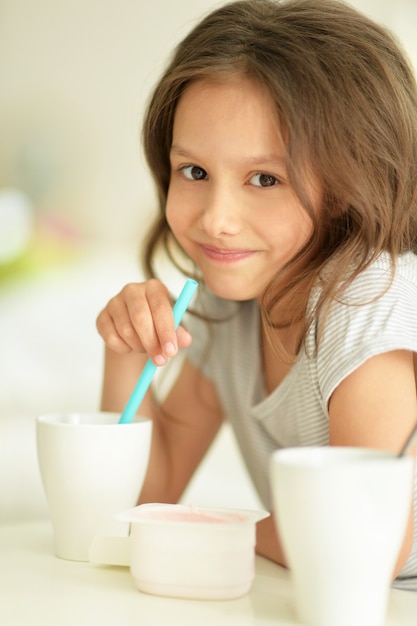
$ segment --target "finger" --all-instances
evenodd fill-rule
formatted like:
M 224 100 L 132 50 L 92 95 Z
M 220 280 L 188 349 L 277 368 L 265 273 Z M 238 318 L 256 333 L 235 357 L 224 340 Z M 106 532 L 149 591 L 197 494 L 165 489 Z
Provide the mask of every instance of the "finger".
M 152 313 L 155 328 L 158 338 L 161 351 L 161 356 L 166 359 L 175 356 L 178 350 L 178 345 L 177 336 L 174 323 L 174 319 L 171 300 L 168 292 L 165 288 L 164 291 L 156 290 L 149 293 L 148 300 Z
M 192 342 L 192 337 L 190 333 L 182 326 L 177 327 L 177 338 L 178 346 L 181 348 L 186 348 L 190 346 Z
M 107 310 L 108 309 L 104 309 L 97 318 L 96 323 L 97 330 L 107 346 L 113 351 L 119 353 L 129 353 L 132 349 L 123 339 L 116 330 L 114 323 Z
M 130 318 L 127 303 L 125 289 L 123 289 L 118 295 L 111 299 L 105 309 L 113 327 L 113 333 L 117 336 L 113 341 L 117 342 L 117 337 L 129 347 L 130 350 L 141 352 L 145 351 L 143 344 L 134 327 Z
M 145 292 L 146 300 L 139 300 L 131 296 L 131 289 L 126 288 L 126 301 L 130 319 L 136 332 L 140 337 L 143 347 L 155 364 L 164 365 L 169 357 L 174 356 L 178 349 L 171 303 L 168 290 L 158 281 L 152 280 L 147 283 Z

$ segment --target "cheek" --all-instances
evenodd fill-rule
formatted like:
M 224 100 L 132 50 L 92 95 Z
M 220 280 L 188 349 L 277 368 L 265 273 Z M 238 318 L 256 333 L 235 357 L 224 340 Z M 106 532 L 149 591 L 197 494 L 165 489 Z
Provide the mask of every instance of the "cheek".
M 184 209 L 183 203 L 181 203 L 178 194 L 169 191 L 168 193 L 165 213 L 166 215 L 166 219 L 171 230 L 176 237 L 176 238 L 180 238 L 187 226 L 187 213 Z
M 175 211 L 175 206 L 176 206 L 174 194 L 172 192 L 170 187 L 168 190 L 166 205 L 165 210 L 166 219 L 172 231 L 175 226 L 176 218 L 177 214 L 178 216 L 178 211 Z
M 199 203 L 194 194 L 184 189 L 179 185 L 173 184 L 168 190 L 167 200 L 165 212 L 167 221 L 171 229 L 175 234 L 180 236 L 182 234 L 199 219 Z

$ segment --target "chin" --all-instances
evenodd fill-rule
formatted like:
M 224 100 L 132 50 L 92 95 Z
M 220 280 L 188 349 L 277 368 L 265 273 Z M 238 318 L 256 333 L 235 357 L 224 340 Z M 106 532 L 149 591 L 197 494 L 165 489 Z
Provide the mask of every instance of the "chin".
M 218 280 L 212 281 L 203 277 L 208 288 L 217 296 L 224 299 L 234 301 L 246 301 L 259 298 L 261 294 L 258 290 L 256 292 L 248 286 L 239 286 L 234 280 L 232 285 L 230 281 L 220 281 Z

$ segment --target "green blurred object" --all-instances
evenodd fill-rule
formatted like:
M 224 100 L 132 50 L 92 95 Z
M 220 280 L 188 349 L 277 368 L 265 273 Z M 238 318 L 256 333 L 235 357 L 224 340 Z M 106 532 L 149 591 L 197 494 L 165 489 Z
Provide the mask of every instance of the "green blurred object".
M 64 243 L 58 239 L 54 239 L 51 235 L 42 234 L 34 238 L 29 247 L 19 256 L 7 262 L 0 262 L 0 284 L 32 275 L 35 275 L 48 268 L 59 266 L 66 263 L 72 259 L 76 253 L 76 247 L 68 243 Z
M 35 216 L 35 212 L 31 203 L 27 196 L 17 189 L 8 188 L 0 191 L 0 283 L 9 282 L 18 278 L 36 273 L 48 267 L 53 267 L 66 262 L 74 256 L 75 247 L 74 243 L 76 239 L 75 234 L 68 224 L 61 223 L 55 216 Z

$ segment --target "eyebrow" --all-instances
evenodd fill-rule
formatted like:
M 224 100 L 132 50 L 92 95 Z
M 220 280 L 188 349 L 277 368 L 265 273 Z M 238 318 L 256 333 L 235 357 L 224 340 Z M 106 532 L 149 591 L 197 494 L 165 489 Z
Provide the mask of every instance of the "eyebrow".
M 285 157 L 274 154 L 267 154 L 265 155 L 259 155 L 242 159 L 243 162 L 252 165 L 261 165 L 266 163 L 270 163 L 280 167 L 286 167 L 286 162 Z M 198 158 L 188 151 L 177 144 L 173 144 L 171 147 L 170 153 L 174 155 L 181 156 L 188 159 L 198 161 Z

